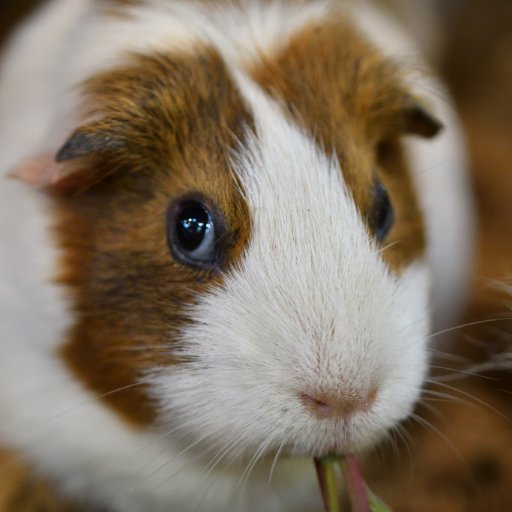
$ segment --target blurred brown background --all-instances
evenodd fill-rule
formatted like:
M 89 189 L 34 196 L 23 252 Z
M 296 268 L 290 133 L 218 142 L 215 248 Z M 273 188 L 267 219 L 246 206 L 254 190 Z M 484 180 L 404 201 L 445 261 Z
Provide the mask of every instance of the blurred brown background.
M 512 316 L 512 298 L 489 284 L 493 279 L 503 282 L 509 276 L 512 284 L 512 0 L 438 0 L 443 7 L 443 30 L 445 42 L 439 67 L 451 89 L 464 124 L 468 141 L 480 224 L 475 278 L 471 302 L 466 317 L 467 322 L 486 321 L 460 330 L 456 339 L 455 356 L 434 361 L 434 370 L 445 374 L 453 369 L 470 369 L 472 364 L 495 359 L 501 353 L 512 352 L 512 322 L 505 318 Z M 367 470 L 377 491 L 399 512 L 512 512 L 512 370 L 504 371 L 489 370 L 476 375 L 432 385 L 430 394 L 417 412 L 425 420 L 414 420 L 405 425 L 411 438 L 407 443 L 398 440 L 398 455 L 390 448 L 371 460 Z M 33 0 L 16 0 L 0 7 L 0 44 L 13 24 L 37 3 Z

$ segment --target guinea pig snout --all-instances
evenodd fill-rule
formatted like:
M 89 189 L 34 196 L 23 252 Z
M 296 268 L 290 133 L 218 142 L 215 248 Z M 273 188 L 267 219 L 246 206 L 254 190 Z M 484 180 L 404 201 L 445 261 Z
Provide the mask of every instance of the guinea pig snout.
M 323 391 L 319 391 L 311 393 L 301 393 L 299 396 L 303 405 L 308 412 L 318 419 L 347 418 L 357 413 L 364 412 L 368 412 L 376 400 L 377 394 L 377 386 L 372 386 L 368 392 L 344 392 L 346 393 Z

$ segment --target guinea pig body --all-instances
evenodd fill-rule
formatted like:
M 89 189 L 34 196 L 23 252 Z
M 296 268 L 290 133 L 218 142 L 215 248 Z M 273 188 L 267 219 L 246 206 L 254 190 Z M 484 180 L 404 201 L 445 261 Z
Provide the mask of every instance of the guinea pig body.
M 21 178 L 1 180 L 0 387 L 0 445 L 15 451 L 64 496 L 85 508 L 123 511 L 162 510 L 255 511 L 309 510 L 320 503 L 310 458 L 330 452 L 360 451 L 374 444 L 413 410 L 427 370 L 429 332 L 452 323 L 463 300 L 471 235 L 471 210 L 456 119 L 439 97 L 440 86 L 422 70 L 414 47 L 383 14 L 364 3 L 318 1 L 173 1 L 125 2 L 52 0 L 21 29 L 8 46 L 0 74 L 0 172 Z

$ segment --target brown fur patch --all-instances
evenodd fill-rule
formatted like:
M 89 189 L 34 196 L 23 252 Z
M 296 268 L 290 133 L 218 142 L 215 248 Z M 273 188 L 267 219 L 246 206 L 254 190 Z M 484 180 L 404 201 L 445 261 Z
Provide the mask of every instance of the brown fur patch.
M 410 126 L 412 97 L 402 87 L 399 70 L 395 64 L 383 59 L 377 50 L 370 46 L 348 21 L 340 20 L 320 25 L 309 26 L 295 36 L 283 51 L 273 58 L 263 58 L 252 70 L 252 76 L 268 93 L 278 98 L 291 116 L 305 128 L 328 153 L 335 152 L 339 158 L 345 179 L 364 218 L 371 216 L 373 183 L 376 174 L 388 190 L 395 212 L 395 223 L 384 242 L 389 248 L 382 254 L 391 268 L 398 271 L 414 259 L 422 255 L 425 248 L 425 237 L 422 219 L 409 171 L 405 161 L 399 137 L 408 130 L 430 132 L 428 127 Z
M 193 269 L 175 261 L 169 252 L 166 239 L 166 212 L 171 201 L 190 193 L 200 193 L 211 201 L 224 219 L 224 258 L 219 266 L 224 269 L 239 258 L 247 242 L 250 230 L 249 214 L 229 167 L 229 153 L 244 137 L 245 129 L 253 124 L 219 56 L 207 48 L 195 57 L 162 55 L 135 57 L 132 65 L 96 76 L 87 86 L 101 121 L 80 129 L 119 143 L 67 164 L 74 166 L 71 193 L 68 182 L 60 185 L 65 192 L 55 191 L 58 241 L 64 251 L 61 281 L 71 289 L 77 321 L 62 352 L 63 358 L 86 385 L 135 424 L 147 424 L 155 419 L 155 409 L 141 381 L 146 373 L 160 366 L 177 363 L 173 351 L 178 330 L 187 322 L 183 309 L 194 301 L 194 294 L 221 282 L 220 272 Z

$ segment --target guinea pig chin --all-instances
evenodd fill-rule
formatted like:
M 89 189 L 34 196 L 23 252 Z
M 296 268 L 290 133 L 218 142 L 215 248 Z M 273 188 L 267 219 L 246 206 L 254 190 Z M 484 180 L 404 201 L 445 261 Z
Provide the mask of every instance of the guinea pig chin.
M 222 285 L 210 288 L 189 311 L 192 322 L 181 330 L 180 340 L 185 363 L 163 370 L 153 379 L 153 389 L 161 408 L 161 416 L 178 428 L 213 447 L 233 443 L 232 454 L 290 448 L 295 454 L 318 455 L 330 451 L 357 451 L 373 443 L 409 414 L 419 394 L 426 367 L 426 344 L 428 328 L 428 271 L 420 259 L 411 263 L 398 274 L 391 272 L 381 257 L 382 249 L 370 238 L 351 195 L 346 190 L 339 164 L 322 153 L 300 130 L 268 111 L 269 126 L 261 120 L 257 138 L 250 139 L 235 167 L 248 199 L 252 218 L 252 235 L 241 262 L 226 275 Z M 290 155 L 290 143 L 297 149 Z

